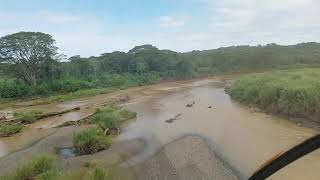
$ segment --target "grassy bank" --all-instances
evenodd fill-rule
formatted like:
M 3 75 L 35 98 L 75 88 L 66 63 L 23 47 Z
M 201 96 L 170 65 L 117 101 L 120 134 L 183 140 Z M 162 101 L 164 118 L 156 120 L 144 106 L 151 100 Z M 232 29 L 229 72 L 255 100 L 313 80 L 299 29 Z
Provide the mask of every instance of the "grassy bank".
M 114 133 L 118 133 L 122 122 L 126 120 L 132 119 L 136 117 L 136 113 L 110 105 L 100 108 L 98 108 L 96 114 L 89 119 L 89 124 L 94 124 L 98 127 L 84 130 L 73 135 L 73 145 L 76 153 L 81 155 L 86 154 L 91 154 L 107 149 L 111 144 L 108 136 L 106 136 Z
M 19 165 L 12 173 L 6 176 L 0 176 L 0 180 L 28 180 L 32 179 L 43 180 L 73 180 L 77 179 L 90 180 L 103 180 L 108 179 L 108 174 L 106 169 L 104 168 L 93 166 L 87 167 L 84 165 L 85 168 L 83 168 L 78 172 L 67 174 L 62 174 L 58 169 L 56 165 L 56 158 L 51 155 L 43 154 L 37 156 L 33 159 L 24 163 Z
M 307 117 L 320 113 L 320 83 L 319 79 L 320 75 L 320 68 L 303 68 L 305 69 L 300 69 L 280 71 L 274 71 L 247 76 L 236 81 L 232 85 L 226 89 L 233 99 L 245 104 L 257 106 L 264 110 L 288 115 L 296 117 Z
M 33 105 L 41 104 L 45 104 L 55 102 L 61 102 L 87 96 L 92 96 L 101 94 L 105 94 L 121 89 L 125 89 L 131 87 L 151 84 L 156 82 L 161 79 L 159 75 L 151 73 L 147 73 L 142 76 L 137 74 L 128 74 L 104 74 L 94 78 L 85 78 L 81 79 L 69 78 L 59 79 L 51 81 L 45 82 L 35 86 L 31 86 L 27 85 L 16 79 L 7 79 L 9 78 L 0 79 L 0 108 L 3 107 L 8 106 L 8 103 L 24 100 L 33 100 Z

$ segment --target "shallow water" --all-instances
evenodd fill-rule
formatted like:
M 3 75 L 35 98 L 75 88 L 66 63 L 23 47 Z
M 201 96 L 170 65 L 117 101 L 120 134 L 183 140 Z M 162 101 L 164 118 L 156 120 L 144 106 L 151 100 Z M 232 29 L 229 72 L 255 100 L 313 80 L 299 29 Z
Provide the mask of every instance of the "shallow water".
M 57 153 L 60 158 L 62 159 L 66 159 L 71 157 L 75 157 L 76 155 L 73 148 L 59 148 L 58 150 L 57 148 Z
M 34 109 L 45 109 L 53 111 L 81 106 L 81 110 L 40 121 L 32 125 L 24 132 L 12 137 L 0 139 L 0 157 L 24 147 L 33 143 L 51 133 L 54 129 L 49 128 L 67 121 L 84 117 L 89 113 L 93 112 L 97 104 L 103 103 L 111 97 L 121 94 L 129 94 L 132 98 L 125 106 L 138 113 L 138 117 L 136 121 L 129 123 L 117 140 L 124 140 L 143 137 L 147 145 L 143 152 L 129 160 L 129 165 L 140 162 L 153 155 L 162 146 L 178 138 L 187 134 L 196 134 L 206 138 L 209 143 L 217 154 L 223 158 L 229 165 L 239 172 L 244 177 L 249 177 L 260 165 L 280 152 L 285 150 L 318 132 L 314 130 L 302 127 L 283 119 L 261 113 L 252 112 L 247 108 L 232 101 L 228 95 L 224 92 L 224 83 L 228 81 L 217 79 L 202 80 L 164 83 L 156 85 L 134 88 L 106 95 L 101 95 L 90 98 L 83 98 L 76 101 L 31 107 Z M 320 179 L 320 174 L 317 169 L 320 169 L 320 150 L 313 153 L 291 165 L 269 179 Z M 165 121 L 181 113 L 183 115 L 171 123 L 166 123 Z M 194 106 L 189 108 L 185 105 L 194 102 Z M 18 109 L 10 109 L 14 111 Z
M 128 107 L 138 113 L 138 118 L 136 122 L 129 125 L 119 139 L 129 139 L 133 137 L 144 137 L 147 142 L 147 149 L 139 156 L 131 159 L 131 163 L 136 163 L 143 160 L 156 152 L 163 145 L 173 140 L 186 134 L 196 134 L 205 137 L 216 152 L 231 166 L 238 171 L 245 178 L 249 177 L 260 165 L 280 152 L 285 150 L 311 136 L 317 132 L 313 130 L 301 127 L 282 119 L 262 113 L 255 113 L 251 112 L 245 107 L 233 102 L 225 92 L 221 83 L 206 81 L 205 83 L 197 82 L 190 86 L 182 90 L 158 94 L 130 105 Z M 320 150 L 302 159 L 271 178 L 272 179 L 306 179 L 320 179 L 320 174 L 318 170 L 320 167 Z M 164 122 L 180 113 L 183 115 L 171 124 Z M 195 105 L 191 108 L 184 106 L 195 101 Z

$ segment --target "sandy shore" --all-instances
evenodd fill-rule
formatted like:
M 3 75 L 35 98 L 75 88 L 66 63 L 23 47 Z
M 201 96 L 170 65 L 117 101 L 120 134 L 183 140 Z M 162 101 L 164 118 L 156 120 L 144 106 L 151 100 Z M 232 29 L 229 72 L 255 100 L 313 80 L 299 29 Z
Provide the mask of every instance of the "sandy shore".
M 133 167 L 140 180 L 215 180 L 234 180 L 238 179 L 234 172 L 219 159 L 209 147 L 205 140 L 199 136 L 185 136 L 166 145 L 154 156 L 147 160 Z

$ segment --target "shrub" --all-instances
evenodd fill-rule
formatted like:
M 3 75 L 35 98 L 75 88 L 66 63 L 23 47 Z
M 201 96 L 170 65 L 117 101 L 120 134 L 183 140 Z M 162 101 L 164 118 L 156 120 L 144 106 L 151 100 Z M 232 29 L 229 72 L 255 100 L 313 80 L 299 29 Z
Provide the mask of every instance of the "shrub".
M 22 120 L 23 123 L 32 123 L 38 118 L 36 117 L 42 114 L 42 112 L 38 110 L 32 110 L 28 112 L 16 112 L 14 113 L 14 117 L 18 118 L 18 119 Z
M 100 129 L 95 128 L 91 128 L 77 133 L 74 133 L 73 138 L 73 145 L 75 149 L 76 153 L 81 154 L 79 155 L 86 154 L 92 154 L 108 148 L 110 145 L 110 143 L 108 139 L 105 135 L 103 131 Z
M 55 80 L 51 82 L 46 84 L 48 90 L 54 92 L 60 92 L 65 93 L 74 92 L 83 89 L 93 88 L 94 86 L 93 84 L 85 80 L 77 79 L 58 79 L 60 80 Z
M 28 88 L 30 87 L 20 81 L 12 79 L 3 79 L 1 80 L 0 81 L 0 97 L 3 98 L 16 98 L 26 96 L 28 95 L 30 89 Z
M 0 126 L 0 137 L 3 136 L 1 137 L 6 137 L 17 133 L 21 131 L 23 126 L 20 124 L 6 124 L 8 125 L 4 125 Z
M 119 128 L 120 126 L 121 121 L 122 121 L 135 118 L 137 114 L 134 112 L 127 110 L 121 110 L 115 107 L 109 105 L 102 108 L 98 108 L 97 110 L 97 114 L 95 115 L 90 119 L 90 123 L 95 124 L 96 124 L 104 130 L 114 128 Z
M 106 105 L 108 106 L 105 106 L 101 108 L 97 108 L 96 112 L 99 114 L 100 113 L 104 113 L 104 112 L 108 113 L 112 113 L 117 109 L 111 105 Z
M 117 113 L 119 114 L 120 118 L 122 121 L 125 120 L 136 118 L 137 114 L 138 113 L 134 112 L 124 109 L 125 110 L 121 110 Z
M 115 113 L 117 110 L 116 108 L 110 105 L 109 105 L 102 108 L 99 108 L 96 110 L 97 114 L 93 116 L 90 120 L 90 123 L 95 124 L 96 124 L 104 130 L 112 128 L 118 128 L 120 125 L 120 120 L 119 116 Z
M 96 124 L 104 130 L 112 128 L 118 128 L 120 125 L 120 118 L 113 113 L 106 112 L 102 112 L 95 115 L 90 119 L 90 123 Z
M 9 175 L 9 178 L 7 179 L 18 180 L 26 180 L 33 179 L 43 173 L 54 170 L 55 158 L 52 156 L 42 154 L 44 155 L 39 155 L 29 162 L 28 162 L 17 167 L 17 168 L 13 174 Z

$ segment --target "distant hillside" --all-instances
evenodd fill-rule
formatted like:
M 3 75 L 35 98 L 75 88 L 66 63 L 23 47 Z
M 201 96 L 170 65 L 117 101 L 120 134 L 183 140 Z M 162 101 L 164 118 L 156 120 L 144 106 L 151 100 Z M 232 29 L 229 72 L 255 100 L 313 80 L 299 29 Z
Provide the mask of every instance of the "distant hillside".
M 197 72 L 202 73 L 210 73 L 233 72 L 237 72 L 255 70 L 262 70 L 266 69 L 308 66 L 320 65 L 320 43 L 311 42 L 309 43 L 303 43 L 295 45 L 283 46 L 274 44 L 270 44 L 263 46 L 235 46 L 216 49 L 212 50 L 198 51 L 194 51 L 186 53 L 181 53 L 185 58 L 191 60 L 195 64 L 197 68 Z

